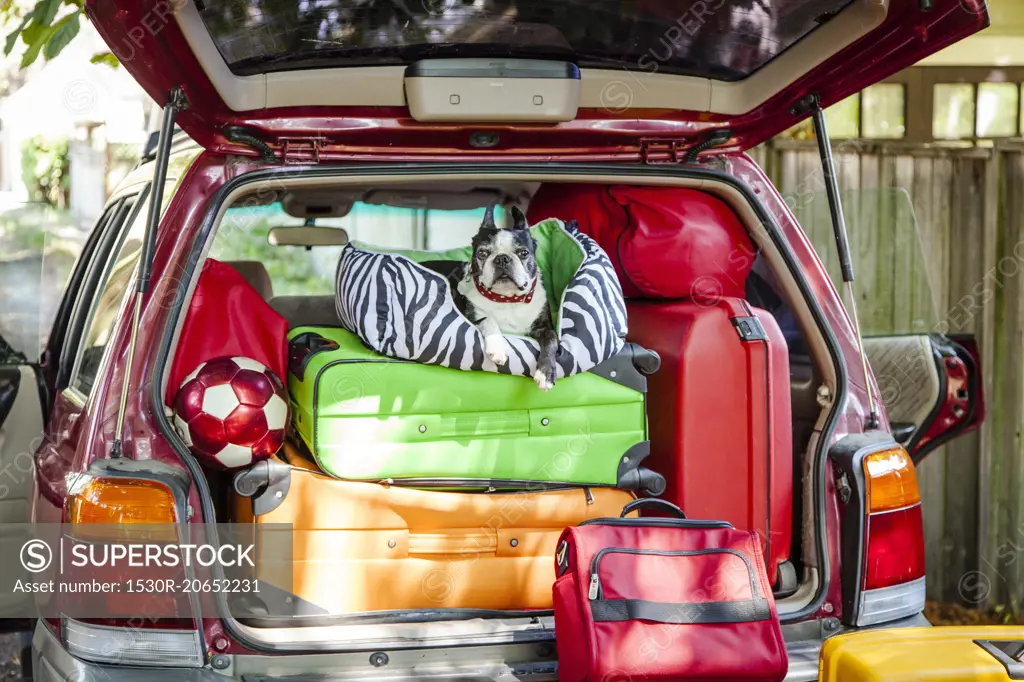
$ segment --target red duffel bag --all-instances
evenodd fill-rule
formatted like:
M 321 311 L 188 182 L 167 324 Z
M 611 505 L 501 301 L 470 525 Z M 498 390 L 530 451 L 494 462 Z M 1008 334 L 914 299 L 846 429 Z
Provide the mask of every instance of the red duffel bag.
M 559 661 L 559 680 L 585 682 L 653 680 L 719 681 L 724 680 L 783 680 L 789 664 L 758 536 L 754 533 L 734 529 L 728 522 L 688 520 L 676 506 L 662 500 L 640 499 L 627 505 L 621 518 L 599 518 L 563 531 L 556 554 L 556 580 L 553 587 L 556 639 Z M 647 505 L 670 511 L 680 518 L 624 518 L 627 514 Z
M 606 251 L 614 266 L 626 298 L 716 300 L 720 297 L 744 297 L 746 280 L 755 259 L 755 250 L 746 229 L 732 209 L 721 199 L 703 191 L 685 188 L 609 185 L 544 183 L 531 199 L 527 214 L 530 225 L 553 216 L 564 221 L 577 220 L 580 229 L 595 240 Z
M 207 257 L 181 331 L 167 387 L 166 401 L 171 405 L 184 378 L 201 363 L 222 356 L 242 356 L 258 361 L 276 374 L 283 382 L 286 378 L 288 322 L 270 306 L 260 294 L 234 267 Z

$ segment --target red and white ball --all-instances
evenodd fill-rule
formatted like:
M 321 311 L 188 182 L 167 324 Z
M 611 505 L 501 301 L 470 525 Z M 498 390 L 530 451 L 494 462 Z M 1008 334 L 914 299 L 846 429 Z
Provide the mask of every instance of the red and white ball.
M 177 431 L 195 454 L 214 466 L 226 469 L 245 467 L 256 461 L 271 457 L 281 448 L 289 415 L 289 409 L 286 390 L 279 377 L 262 364 L 250 358 L 224 356 L 202 363 L 184 379 L 174 402 L 174 421 Z

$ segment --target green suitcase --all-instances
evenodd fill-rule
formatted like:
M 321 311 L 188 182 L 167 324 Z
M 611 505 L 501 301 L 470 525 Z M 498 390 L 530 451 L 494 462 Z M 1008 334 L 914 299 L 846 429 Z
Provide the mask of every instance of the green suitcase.
M 566 485 L 619 487 L 658 495 L 664 488 L 664 479 L 639 465 L 649 452 L 645 407 L 646 374 L 658 369 L 658 355 L 629 343 L 618 355 L 587 372 L 561 379 L 551 391 L 542 392 L 530 378 L 478 371 L 468 371 L 392 359 L 371 351 L 350 331 L 332 327 L 300 327 L 290 331 L 288 384 L 294 426 L 323 471 L 339 479 L 383 482 L 420 487 L 480 488 L 530 488 Z

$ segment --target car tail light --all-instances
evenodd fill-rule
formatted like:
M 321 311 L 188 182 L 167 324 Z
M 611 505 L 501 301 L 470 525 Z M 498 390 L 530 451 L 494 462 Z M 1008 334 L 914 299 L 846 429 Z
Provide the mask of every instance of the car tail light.
M 923 610 L 925 593 L 925 554 L 920 495 L 913 463 L 903 447 L 895 447 L 864 456 L 863 469 L 865 484 L 864 552 L 860 602 L 857 619 L 857 625 L 870 625 L 916 614 Z
M 110 595 L 108 606 L 109 617 L 81 619 L 65 617 L 60 623 L 60 635 L 67 649 L 73 656 L 98 663 L 143 666 L 201 667 L 205 664 L 202 639 L 195 619 L 146 616 L 118 617 L 131 611 L 129 600 L 121 593 Z M 175 542 L 177 538 L 175 496 L 168 486 L 158 481 L 114 476 L 108 477 L 85 476 L 75 482 L 69 493 L 65 516 L 67 532 L 77 538 L 110 542 Z M 84 567 L 82 578 L 94 577 L 100 580 L 153 577 L 182 579 L 185 575 L 181 567 L 164 573 L 149 572 L 112 575 L 107 567 Z M 173 592 L 146 595 L 143 610 L 151 609 L 154 614 L 181 613 L 184 597 Z
M 73 489 L 69 498 L 67 520 L 71 524 L 173 524 L 175 520 L 175 505 L 173 495 L 168 486 L 155 481 L 125 478 L 90 478 L 82 484 Z
M 204 654 L 198 630 L 194 626 L 189 629 L 171 629 L 148 623 L 146 628 L 129 622 L 122 625 L 100 625 L 68 618 L 62 622 L 62 634 L 65 646 L 70 654 L 78 658 L 98 663 L 141 666 L 203 667 L 204 663 Z
M 871 454 L 866 456 L 863 465 L 867 487 L 868 509 L 870 513 L 881 512 L 908 507 L 920 503 L 920 497 L 915 468 L 909 456 L 901 446 Z

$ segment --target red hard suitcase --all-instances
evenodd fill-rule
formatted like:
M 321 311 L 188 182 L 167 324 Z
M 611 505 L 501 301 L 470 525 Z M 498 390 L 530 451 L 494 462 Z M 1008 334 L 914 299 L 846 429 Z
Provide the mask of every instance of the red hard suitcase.
M 630 326 L 629 339 L 659 353 L 663 362 L 659 372 L 648 378 L 648 414 L 651 451 L 649 466 L 667 479 L 667 489 L 663 496 L 696 517 L 721 519 L 762 536 L 769 577 L 776 582 L 779 565 L 789 559 L 793 532 L 792 433 L 788 351 L 781 331 L 771 314 L 752 307 L 743 299 L 723 298 L 708 306 L 689 301 L 656 302 L 630 301 L 627 305 Z
M 741 297 L 756 254 L 745 227 L 725 201 L 702 191 L 682 188 L 569 184 L 544 184 L 534 195 L 527 214 L 532 223 L 550 216 L 578 220 L 581 229 L 598 241 L 612 259 L 628 300 L 629 340 L 656 351 L 662 357 L 662 368 L 648 379 L 649 466 L 665 476 L 669 485 L 664 497 L 684 508 L 692 517 L 725 519 L 739 528 L 756 531 L 763 539 L 769 575 L 775 582 L 779 565 L 788 559 L 792 545 L 793 461 L 788 347 L 775 319 L 768 312 L 753 308 Z
M 639 518 L 598 518 L 564 531 L 558 545 L 553 596 L 560 681 L 571 682 L 684 681 L 741 680 L 780 681 L 787 675 L 788 659 L 758 539 L 752 532 L 736 530 L 727 522 L 643 517 Z M 658 503 L 669 506 L 662 500 L 643 499 L 626 505 L 623 515 L 639 507 Z

